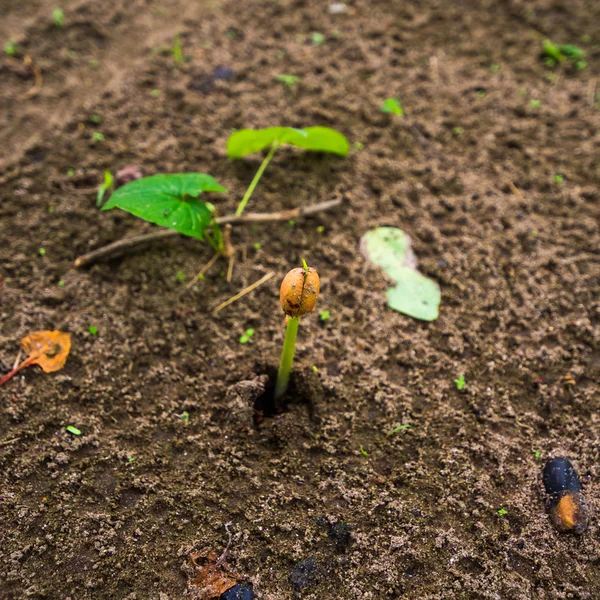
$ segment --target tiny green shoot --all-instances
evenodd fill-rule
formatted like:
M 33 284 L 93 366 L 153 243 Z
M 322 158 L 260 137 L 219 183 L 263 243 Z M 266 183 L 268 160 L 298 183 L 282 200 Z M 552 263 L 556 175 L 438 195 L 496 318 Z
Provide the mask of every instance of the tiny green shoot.
M 500 70 L 500 65 L 496 64 L 492 64 L 489 69 L 491 73 L 497 74 Z
M 248 328 L 245 332 L 239 339 L 239 343 L 242 344 L 246 344 L 250 341 L 256 331 L 252 328 Z
M 181 415 L 179 415 L 180 420 L 186 425 L 188 424 L 189 420 L 189 414 L 187 411 L 183 411 Z
M 386 98 L 381 107 L 381 112 L 394 114 L 400 116 L 404 116 L 404 111 L 401 105 L 399 98 L 395 97 Z
M 40 249 L 39 247 L 39 255 L 43 257 L 46 255 L 46 251 L 45 248 L 41 247 Z
M 330 317 L 331 315 L 329 310 L 324 310 L 319 313 L 319 317 L 322 322 L 327 321 Z
M 325 226 L 321 225 L 318 225 L 316 229 L 317 233 L 322 234 L 325 230 Z
M 70 178 L 74 176 L 75 172 L 76 171 L 72 168 L 69 168 L 67 172 L 67 176 Z
M 397 426 L 391 430 L 388 434 L 388 436 L 394 435 L 394 434 L 400 432 L 398 431 L 406 430 L 413 427 L 412 426 L 411 424 L 403 424 Z
M 64 280 L 60 280 L 61 281 L 58 281 L 57 285 L 59 286 L 57 287 L 63 288 L 65 287 L 65 283 Z
M 66 431 L 76 436 L 80 436 L 82 433 L 78 428 L 72 425 L 68 425 L 66 428 Z
M 540 100 L 536 99 L 531 99 L 530 102 L 530 107 L 535 110 L 539 109 L 542 105 L 542 103 Z
M 294 227 L 296 223 L 294 219 L 291 219 L 288 221 L 288 225 L 292 228 Z
M 20 52 L 16 43 L 9 39 L 5 44 L 4 47 L 4 51 L 6 55 L 11 56 L 15 56 Z
M 312 369 L 314 373 L 318 373 L 319 370 L 317 366 L 313 364 Z
M 322 45 L 325 41 L 326 39 L 324 34 L 317 32 L 312 32 L 311 35 L 311 41 L 313 45 Z
M 185 61 L 182 51 L 181 40 L 179 35 L 174 38 L 173 47 L 172 51 L 175 64 L 179 67 L 183 65 Z
M 281 358 L 275 388 L 274 397 L 275 403 L 284 395 L 287 390 L 295 353 L 295 346 L 300 317 L 314 310 L 320 289 L 320 283 L 317 271 L 307 266 L 306 261 L 302 260 L 303 267 L 290 270 L 282 282 L 280 290 L 280 300 L 281 306 L 288 319 Z
M 486 96 L 486 91 L 484 90 L 477 90 L 476 93 L 477 98 L 482 99 Z
M 178 282 L 182 282 L 181 283 L 186 281 L 186 276 L 184 272 L 180 270 L 178 272 L 177 270 L 175 277 Z
M 276 76 L 275 79 L 276 82 L 284 84 L 288 90 L 293 90 L 295 85 L 300 81 L 300 77 L 293 75 L 288 75 L 282 74 Z
M 561 174 L 556 174 L 554 177 L 554 182 L 559 184 L 563 182 L 564 180 L 564 176 Z
M 356 141 L 353 145 L 354 147 L 357 151 L 360 151 L 364 149 L 364 144 L 361 142 Z
M 53 11 L 52 15 L 52 19 L 54 26 L 59 27 L 59 28 L 64 26 L 65 22 L 64 13 L 62 9 L 60 8 L 55 8 Z
M 461 127 L 457 127 L 459 126 L 452 128 L 452 133 L 455 137 L 459 137 L 464 133 L 464 129 Z
M 98 329 L 96 326 L 92 325 L 91 324 L 88 328 L 88 330 L 91 335 L 95 335 L 98 333 Z
M 105 140 L 105 136 L 100 132 L 93 132 L 92 136 L 92 140 L 96 142 L 101 142 Z
M 535 452 L 534 450 L 534 455 L 536 459 L 542 458 L 541 457 L 541 452 L 537 450 Z
M 102 119 L 98 114 L 94 114 L 90 116 L 90 121 L 95 124 L 97 124 L 101 123 Z
M 258 250 L 262 248 L 262 245 L 259 243 L 257 242 L 253 244 L 253 248 L 256 250 Z
M 567 63 L 577 70 L 583 70 L 587 65 L 585 58 L 585 51 L 573 44 L 555 44 L 549 40 L 545 40 L 543 43 L 542 56 L 546 65 L 551 68 L 553 68 L 562 63 Z
M 464 375 L 460 375 L 455 381 L 456 388 L 460 391 L 461 390 L 465 387 L 466 383 Z
M 104 181 L 99 187 L 97 193 L 97 197 L 96 206 L 99 207 L 101 206 L 107 191 L 112 190 L 114 183 L 114 179 L 110 171 L 105 170 L 104 175 Z
M 92 59 L 88 61 L 88 66 L 93 70 L 98 70 L 100 67 L 100 61 L 96 59 Z
M 51 206 L 48 207 L 48 210 L 49 214 L 53 214 L 54 213 L 56 209 L 55 207 L 51 205 Z
M 159 89 L 154 89 L 152 90 L 151 90 L 150 94 L 153 98 L 157 98 L 159 97 L 161 92 L 160 91 Z
M 496 511 L 499 516 L 504 516 L 508 514 L 508 511 L 506 509 L 502 508 Z
M 370 456 L 369 455 L 369 453 L 363 448 L 362 443 L 359 447 L 359 449 L 362 455 L 366 457 Z

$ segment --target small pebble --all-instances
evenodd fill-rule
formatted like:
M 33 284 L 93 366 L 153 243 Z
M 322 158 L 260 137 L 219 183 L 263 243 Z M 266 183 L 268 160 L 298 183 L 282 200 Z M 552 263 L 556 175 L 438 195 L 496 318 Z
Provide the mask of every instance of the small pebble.
M 552 522 L 558 531 L 580 534 L 586 530 L 589 520 L 588 509 L 581 488 L 581 483 L 573 466 L 569 460 L 564 458 L 549 459 L 543 470 L 543 481 L 548 498 L 546 506 Z
M 290 582 L 296 591 L 300 591 L 316 582 L 318 578 L 319 574 L 318 568 L 316 562 L 313 558 L 309 558 L 302 560 L 295 565 L 290 572 L 289 579 Z
M 348 8 L 346 4 L 340 2 L 338 3 L 334 3 L 329 6 L 329 13 L 333 15 L 339 14 L 343 14 L 347 12 Z

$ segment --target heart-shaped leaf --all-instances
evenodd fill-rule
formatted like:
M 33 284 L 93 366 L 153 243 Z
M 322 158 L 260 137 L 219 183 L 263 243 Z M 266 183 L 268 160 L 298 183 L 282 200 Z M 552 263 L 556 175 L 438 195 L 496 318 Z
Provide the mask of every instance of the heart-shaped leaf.
M 229 138 L 227 144 L 227 155 L 232 158 L 239 158 L 252 153 L 260 151 L 270 146 L 275 142 L 292 145 L 306 150 L 331 153 L 346 156 L 349 150 L 349 143 L 345 136 L 336 130 L 326 127 L 315 126 L 303 129 L 298 129 L 287 127 L 274 127 L 262 129 L 244 129 L 233 133 Z
M 417 260 L 411 247 L 410 238 L 400 229 L 388 227 L 382 227 L 370 231 L 364 234 L 361 240 L 361 251 L 372 263 L 378 266 L 397 284 L 386 292 L 389 307 L 399 312 L 421 320 L 432 321 L 438 318 L 441 293 L 437 283 L 421 274 L 416 268 Z
M 211 175 L 198 173 L 187 174 L 166 174 L 156 175 L 132 181 L 116 190 L 101 210 L 107 210 L 117 207 L 150 222 L 178 231 L 183 234 L 201 239 L 212 218 L 212 212 L 209 206 L 197 197 L 203 192 L 228 192 Z

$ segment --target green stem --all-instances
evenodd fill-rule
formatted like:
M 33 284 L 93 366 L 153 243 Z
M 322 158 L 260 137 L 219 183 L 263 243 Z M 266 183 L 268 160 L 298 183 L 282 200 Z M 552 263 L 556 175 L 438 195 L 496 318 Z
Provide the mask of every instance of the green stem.
M 238 206 L 235 214 L 239 216 L 242 214 L 253 192 L 261 178 L 266 168 L 273 157 L 279 145 L 279 141 L 274 141 L 270 150 L 257 171 L 244 196 Z
M 274 397 L 276 401 L 284 395 L 287 389 L 295 352 L 295 345 L 299 322 L 299 317 L 293 317 L 288 320 L 283 349 L 277 378 Z

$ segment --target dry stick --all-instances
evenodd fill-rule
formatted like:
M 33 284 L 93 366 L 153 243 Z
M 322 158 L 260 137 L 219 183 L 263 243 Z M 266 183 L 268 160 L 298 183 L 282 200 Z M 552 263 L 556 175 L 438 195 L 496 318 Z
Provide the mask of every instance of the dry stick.
M 14 438 L 0 442 L 0 446 L 5 446 L 20 440 L 21 438 L 19 437 L 15 437 L 17 438 Z
M 264 276 L 256 282 L 245 288 L 240 292 L 219 305 L 214 309 L 215 314 L 222 309 L 231 304 L 252 291 L 267 281 L 275 275 L 275 272 L 270 272 Z
M 219 257 L 220 256 L 217 251 L 213 256 L 205 265 L 192 281 L 187 285 L 185 289 L 186 291 L 192 288 L 195 283 L 200 279 L 200 277 L 204 275 L 210 268 Z
M 233 225 L 247 223 L 255 223 L 279 221 L 286 221 L 292 219 L 298 219 L 331 209 L 342 204 L 341 198 L 303 207 L 271 213 L 249 213 L 239 216 L 234 214 L 216 218 L 216 223 L 221 225 L 229 223 Z M 118 256 L 133 248 L 146 243 L 180 235 L 176 230 L 166 229 L 146 234 L 122 239 L 78 257 L 73 264 L 78 269 L 110 256 Z

